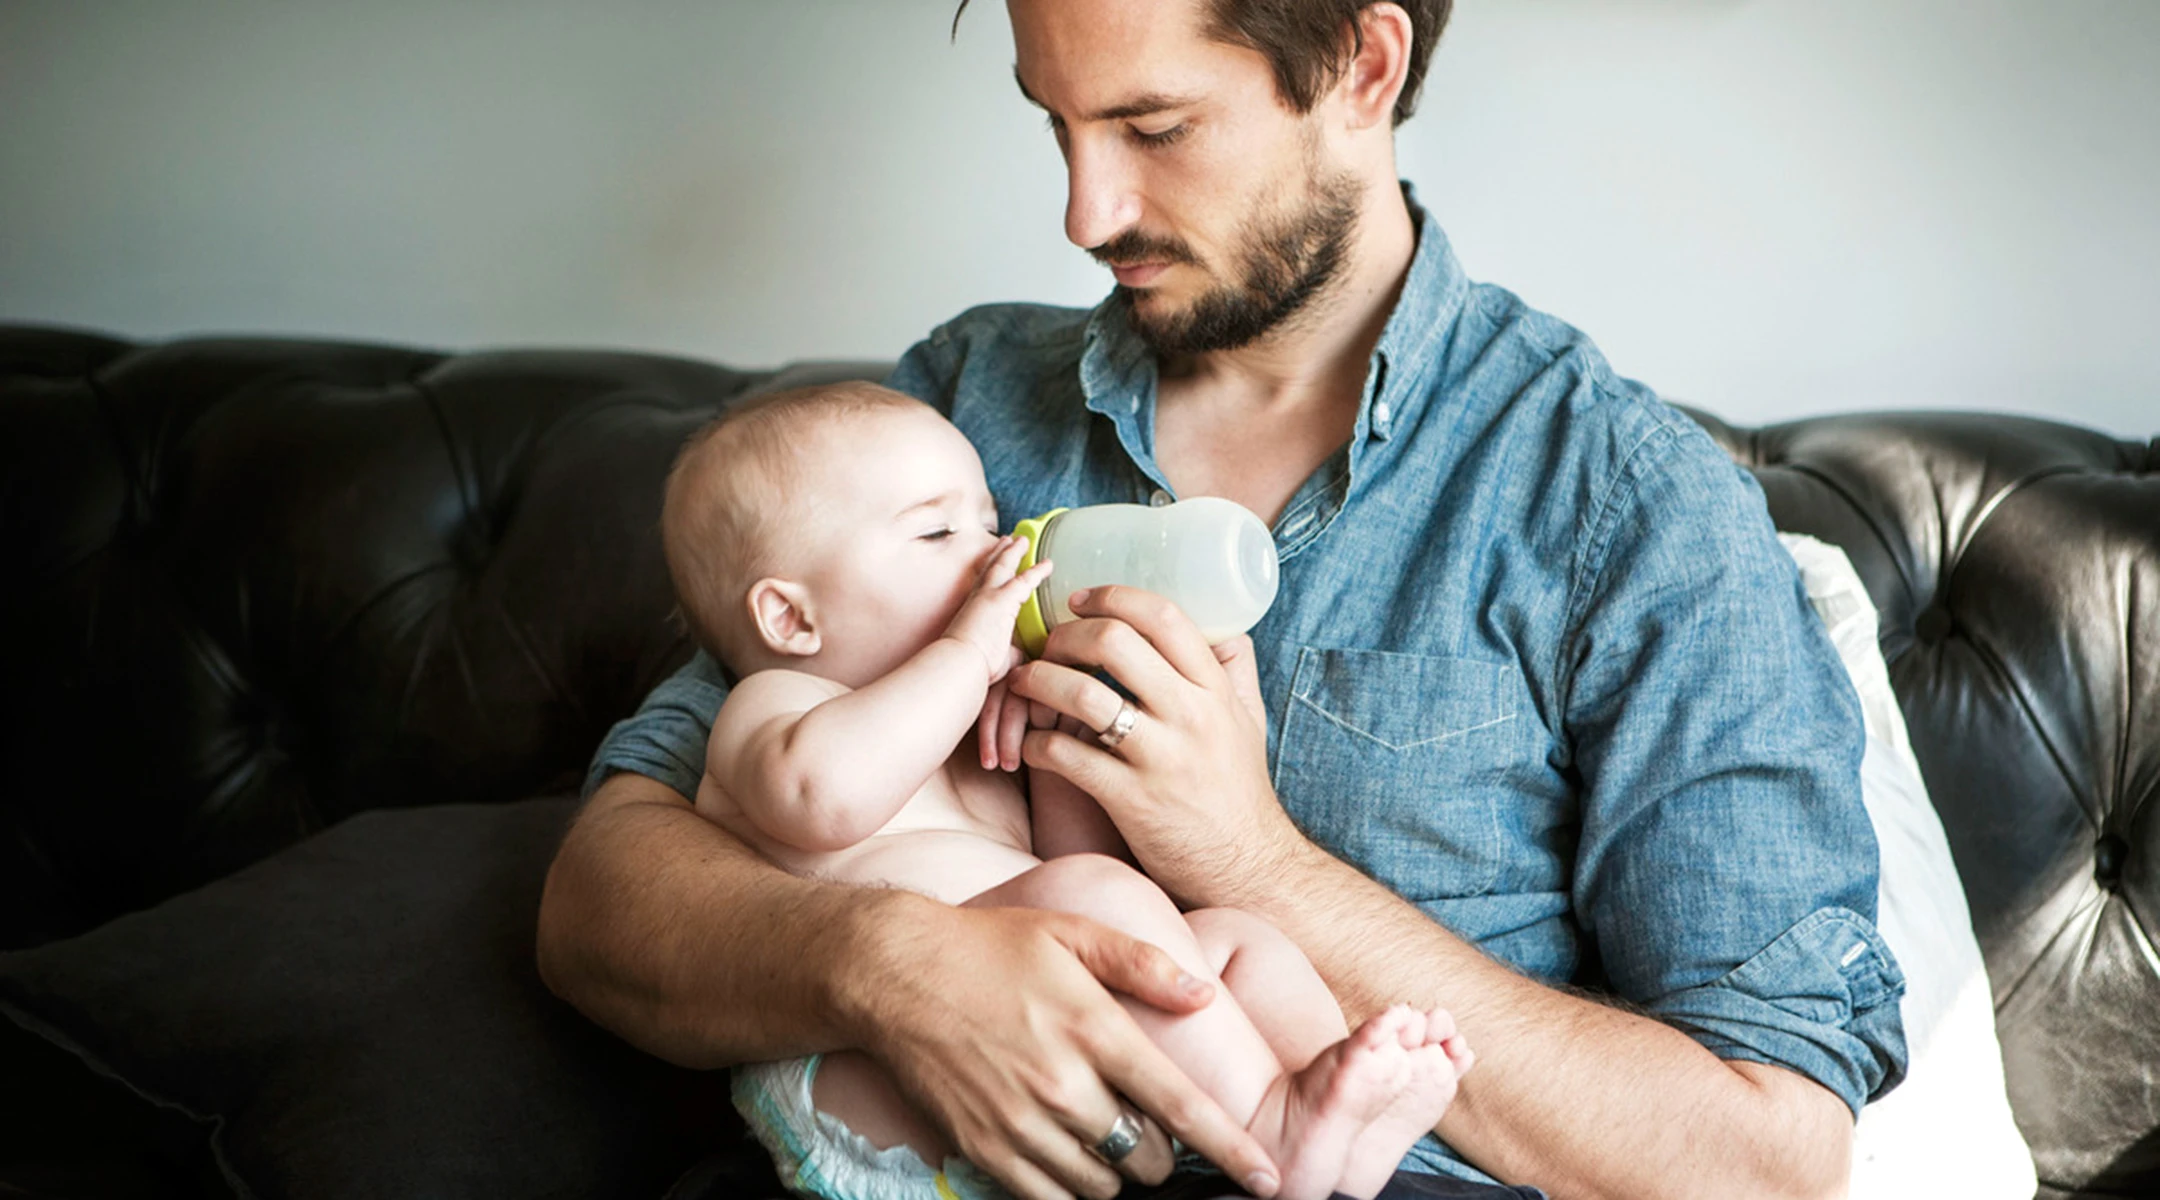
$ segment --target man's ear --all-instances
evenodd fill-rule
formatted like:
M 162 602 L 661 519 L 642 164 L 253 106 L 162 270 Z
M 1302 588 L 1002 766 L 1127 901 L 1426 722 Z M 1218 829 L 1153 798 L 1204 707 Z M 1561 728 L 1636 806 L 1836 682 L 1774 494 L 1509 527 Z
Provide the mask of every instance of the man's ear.
M 1343 105 L 1351 128 L 1392 127 L 1395 102 L 1406 84 L 1413 33 L 1411 19 L 1401 6 L 1393 3 L 1376 3 L 1361 8 L 1356 16 L 1359 45 L 1336 84 L 1335 91 Z
M 759 579 L 748 591 L 747 601 L 754 627 L 763 645 L 772 653 L 788 657 L 810 657 L 821 649 L 821 636 L 816 626 L 814 608 L 807 588 L 794 581 L 772 577 Z

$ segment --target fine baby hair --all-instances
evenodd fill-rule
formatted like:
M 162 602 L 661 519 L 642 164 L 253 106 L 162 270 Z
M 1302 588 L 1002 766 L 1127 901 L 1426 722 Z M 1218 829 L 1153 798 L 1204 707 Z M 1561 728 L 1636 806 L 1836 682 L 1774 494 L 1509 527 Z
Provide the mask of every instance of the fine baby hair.
M 784 390 L 755 397 L 734 406 L 694 432 L 679 450 L 666 482 L 661 524 L 664 554 L 683 619 L 692 638 L 719 662 L 739 667 L 750 635 L 739 603 L 752 582 L 780 569 L 786 548 L 807 538 L 811 524 L 797 506 L 814 503 L 812 479 L 818 459 L 836 449 L 830 439 L 867 415 L 894 410 L 932 410 L 917 399 L 871 382 L 850 381 Z

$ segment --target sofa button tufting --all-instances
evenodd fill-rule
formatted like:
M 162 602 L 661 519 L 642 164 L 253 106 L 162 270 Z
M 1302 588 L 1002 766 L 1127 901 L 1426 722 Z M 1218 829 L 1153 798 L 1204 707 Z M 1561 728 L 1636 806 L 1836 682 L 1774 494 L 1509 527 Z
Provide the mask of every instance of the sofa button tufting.
M 1948 637 L 1953 628 L 1953 621 L 1948 611 L 1938 604 L 1929 606 L 1917 616 L 1914 626 L 1915 635 L 1924 643 L 1936 644 Z
M 2116 833 L 2099 838 L 2095 850 L 2095 880 L 2102 888 L 2113 890 L 2119 883 L 2128 846 L 2124 838 Z

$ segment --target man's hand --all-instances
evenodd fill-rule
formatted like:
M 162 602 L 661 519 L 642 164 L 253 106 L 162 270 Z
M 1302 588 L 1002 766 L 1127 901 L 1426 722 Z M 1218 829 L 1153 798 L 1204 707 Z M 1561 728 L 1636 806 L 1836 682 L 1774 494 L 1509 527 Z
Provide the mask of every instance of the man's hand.
M 1124 835 L 1143 870 L 1182 904 L 1211 905 L 1229 902 L 1227 883 L 1308 846 L 1272 791 L 1265 762 L 1265 721 L 1249 639 L 1238 638 L 1212 649 L 1185 615 L 1161 596 L 1131 588 L 1110 585 L 1075 594 L 1069 603 L 1078 619 L 1052 630 L 1041 660 L 1016 668 L 1007 681 L 1012 695 L 1050 708 L 1098 731 L 1108 727 L 1126 701 L 1089 671 L 1103 668 L 1134 695 L 1140 715 L 1130 734 L 1114 749 L 1062 731 L 1032 730 L 1023 741 L 1026 764 L 1065 777 L 1100 803 Z
M 1279 1174 L 1261 1146 L 1150 1042 L 1106 987 L 1175 1014 L 1196 1011 L 1212 998 L 1212 985 L 1185 975 L 1163 951 L 1083 918 L 1033 909 L 950 907 L 925 902 L 899 927 L 887 919 L 878 950 L 850 974 L 858 986 L 842 992 L 841 1008 L 861 1047 L 877 1057 L 969 1160 L 991 1173 L 1021 1200 L 1062 1200 L 1073 1195 L 1112 1198 L 1122 1185 L 1119 1173 L 1087 1150 L 1118 1118 L 1121 1095 L 1261 1197 L 1273 1194 Z M 1154 1137 L 1122 1165 L 1135 1180 L 1160 1183 L 1172 1165 L 1167 1145 Z

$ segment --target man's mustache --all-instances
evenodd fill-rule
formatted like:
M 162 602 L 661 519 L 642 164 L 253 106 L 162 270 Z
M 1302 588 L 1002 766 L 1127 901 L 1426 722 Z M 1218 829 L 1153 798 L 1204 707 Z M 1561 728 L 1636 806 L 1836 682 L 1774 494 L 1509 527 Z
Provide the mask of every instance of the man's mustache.
M 1122 267 L 1145 263 L 1195 263 L 1198 259 L 1181 240 L 1154 238 L 1134 230 L 1127 230 L 1105 243 L 1089 249 L 1087 253 L 1108 267 Z

